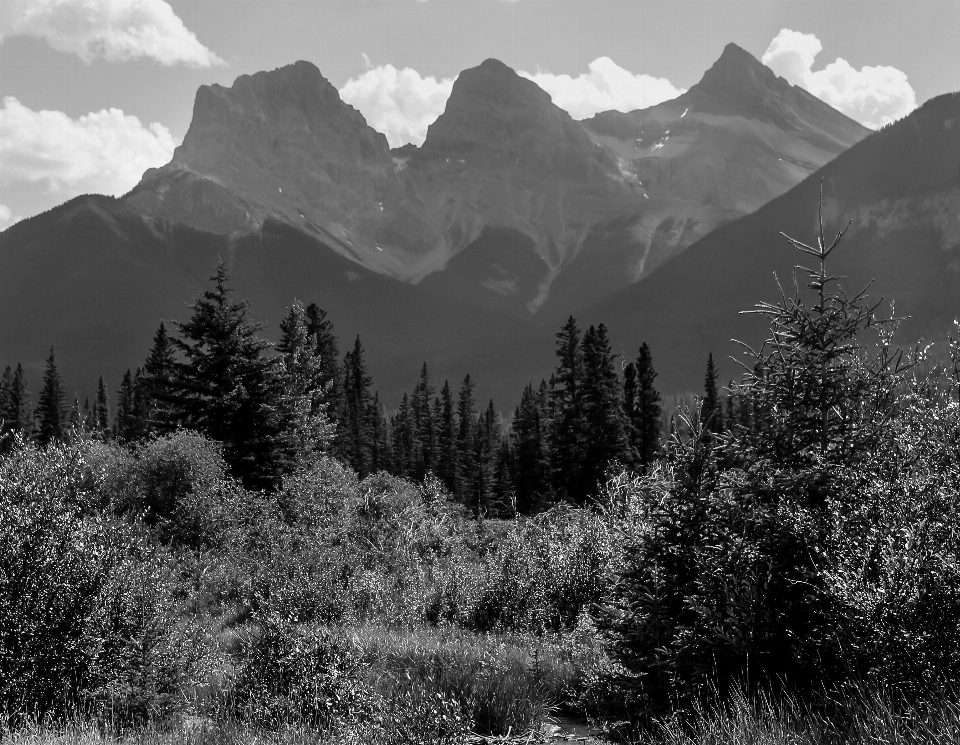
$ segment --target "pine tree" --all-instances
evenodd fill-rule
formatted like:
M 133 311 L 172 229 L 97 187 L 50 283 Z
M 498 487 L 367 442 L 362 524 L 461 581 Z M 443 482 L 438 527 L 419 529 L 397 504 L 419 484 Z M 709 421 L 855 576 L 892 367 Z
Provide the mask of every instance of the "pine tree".
M 390 442 L 390 432 L 387 421 L 385 410 L 379 398 L 379 394 L 375 392 L 369 408 L 368 416 L 370 424 L 371 440 L 371 456 L 370 469 L 372 473 L 384 470 L 390 470 L 392 463 L 392 450 Z
M 177 364 L 174 340 L 168 335 L 165 325 L 161 322 L 153 338 L 153 345 L 143 366 L 142 395 L 145 400 L 146 411 L 144 428 L 148 432 L 167 432 L 174 428 L 175 424 L 171 409 L 170 394 L 170 385 L 177 371 Z
M 549 456 L 547 449 L 548 428 L 544 410 L 544 402 L 540 393 L 534 391 L 532 384 L 528 383 L 522 395 L 520 403 L 515 412 L 512 429 L 514 461 L 514 479 L 516 492 L 517 510 L 523 513 L 529 513 L 533 507 L 548 490 Z M 545 385 L 542 390 L 542 395 L 546 396 Z
M 452 393 L 448 381 L 445 380 L 440 396 L 440 415 L 438 419 L 438 442 L 437 475 L 451 494 L 456 494 L 459 481 L 458 436 L 459 428 L 455 413 Z
M 44 384 L 39 397 L 35 415 L 38 425 L 37 441 L 42 447 L 53 441 L 61 441 L 65 440 L 66 418 L 66 401 L 59 373 L 56 365 L 54 351 L 52 346 L 47 360 L 44 376 Z
M 605 483 L 606 469 L 614 460 L 628 466 L 634 460 L 627 435 L 628 426 L 620 394 L 621 386 L 614 363 L 615 358 L 610 346 L 605 325 L 601 324 L 597 327 L 590 327 L 584 337 L 583 346 L 583 360 L 584 376 L 582 388 L 582 395 L 586 436 L 586 445 L 582 477 L 586 495 L 596 493 L 598 486 Z
M 372 379 L 367 370 L 363 357 L 363 347 L 358 335 L 353 348 L 345 357 L 343 367 L 343 394 L 344 406 L 340 424 L 339 449 L 347 463 L 353 467 L 361 477 L 366 476 L 369 472 L 371 460 L 371 441 L 370 422 L 368 414 L 371 399 L 370 394 Z
M 111 437 L 111 418 L 109 402 L 109 397 L 102 376 L 98 380 L 97 394 L 93 409 L 93 431 L 98 438 L 105 441 Z
M 287 315 L 280 323 L 281 337 L 276 347 L 281 356 L 280 376 L 282 385 L 283 439 L 286 444 L 286 456 L 291 467 L 328 449 L 332 441 L 334 428 L 327 416 L 322 362 L 319 356 L 317 338 L 309 333 L 308 318 L 302 304 L 295 300 Z
M 718 373 L 713 361 L 712 353 L 709 353 L 704 386 L 704 396 L 702 400 L 700 416 L 705 426 L 705 431 L 714 434 L 718 434 L 724 431 L 723 411 L 717 384 Z
M 465 504 L 470 505 L 474 503 L 472 490 L 477 478 L 477 456 L 476 427 L 477 415 L 475 407 L 474 384 L 468 373 L 462 383 L 459 394 L 457 409 L 458 431 L 456 445 L 458 467 L 455 496 Z
M 128 368 L 122 379 L 120 387 L 117 393 L 117 410 L 113 430 L 113 437 L 120 442 L 132 442 L 136 439 L 133 379 L 130 371 Z
M 283 422 L 280 408 L 281 388 L 276 362 L 263 354 L 271 345 L 256 334 L 262 326 L 248 320 L 248 302 L 232 302 L 226 269 L 221 262 L 212 278 L 213 288 L 204 292 L 192 306 L 193 314 L 187 323 L 176 323 L 181 339 L 174 339 L 174 345 L 186 361 L 176 363 L 175 375 L 168 385 L 166 399 L 170 402 L 175 423 L 194 429 L 223 444 L 225 457 L 233 472 L 249 488 L 272 488 L 280 482 L 284 460 L 278 444 Z
M 583 373 L 583 357 L 580 342 L 580 332 L 572 315 L 556 336 L 559 362 L 553 378 L 552 399 L 554 410 L 550 440 L 550 454 L 551 480 L 554 491 L 560 497 L 576 503 L 582 503 L 589 489 L 584 479 L 584 462 L 586 455 L 586 423 L 584 417 L 582 393 Z
M 435 395 L 435 388 L 431 385 L 426 363 L 424 362 L 421 371 L 420 376 L 411 399 L 411 410 L 413 415 L 414 423 L 416 446 L 419 451 L 418 460 L 419 465 L 413 475 L 420 481 L 427 473 L 435 470 L 437 457 L 437 438 L 436 425 L 431 407 L 431 401 Z
M 308 335 L 316 338 L 317 354 L 320 361 L 320 382 L 323 393 L 323 401 L 328 418 L 336 425 L 336 432 L 341 431 L 339 417 L 344 408 L 343 391 L 343 372 L 341 368 L 339 347 L 333 324 L 327 317 L 326 312 L 312 302 L 306 309 Z
M 3 414 L 4 424 L 1 432 L 5 437 L 0 440 L 0 452 L 6 452 L 12 444 L 14 437 L 19 434 L 26 439 L 32 439 L 36 432 L 33 403 L 22 366 L 19 362 L 8 386 L 5 407 Z
M 403 478 L 411 478 L 416 467 L 416 450 L 414 418 L 411 411 L 409 395 L 404 392 L 398 409 L 392 420 L 394 464 L 394 473 Z
M 637 374 L 637 397 L 634 422 L 633 423 L 638 433 L 637 450 L 640 464 L 647 468 L 655 459 L 660 448 L 660 439 L 662 408 L 660 395 L 654 386 L 654 381 L 657 376 L 652 363 L 652 355 L 647 343 L 642 343 L 636 364 Z

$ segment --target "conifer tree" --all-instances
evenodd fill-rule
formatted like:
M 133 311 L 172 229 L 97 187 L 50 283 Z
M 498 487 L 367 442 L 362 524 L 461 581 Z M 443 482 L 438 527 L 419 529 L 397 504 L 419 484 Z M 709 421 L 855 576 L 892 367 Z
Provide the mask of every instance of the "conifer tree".
M 474 383 L 468 373 L 462 383 L 459 394 L 457 409 L 458 431 L 456 444 L 457 464 L 457 476 L 455 496 L 468 505 L 472 505 L 472 487 L 476 483 L 477 471 L 477 448 L 476 437 L 477 415 L 475 407 Z
M 557 496 L 579 504 L 585 499 L 588 487 L 584 479 L 584 462 L 586 455 L 586 423 L 584 417 L 582 393 L 583 371 L 583 358 L 580 340 L 580 332 L 572 315 L 556 335 L 558 364 L 552 380 L 552 403 L 554 410 L 550 443 L 551 482 Z
M 167 432 L 175 427 L 169 398 L 171 394 L 170 385 L 177 371 L 177 363 L 173 339 L 168 334 L 162 321 L 153 338 L 153 345 L 143 366 L 142 389 L 141 394 L 146 409 L 144 428 L 146 432 Z
M 379 398 L 379 394 L 375 392 L 370 405 L 368 416 L 370 422 L 371 442 L 371 456 L 370 469 L 372 473 L 385 470 L 390 470 L 392 466 L 392 450 L 390 440 L 390 432 L 387 421 L 385 410 Z
M 403 478 L 412 478 L 416 465 L 414 421 L 410 405 L 409 395 L 405 391 L 392 421 L 394 463 L 394 473 Z
M 438 419 L 438 438 L 437 475 L 451 494 L 456 494 L 459 480 L 458 437 L 459 430 L 451 389 L 446 379 L 440 394 L 440 415 Z
M 166 385 L 175 423 L 194 429 L 223 444 L 225 457 L 233 472 L 249 488 L 272 488 L 279 483 L 284 463 L 283 452 L 278 447 L 283 421 L 280 407 L 281 387 L 276 362 L 263 354 L 271 345 L 257 335 L 261 325 L 248 320 L 248 302 L 232 302 L 226 269 L 221 262 L 211 280 L 214 287 L 205 291 L 192 305 L 193 315 L 187 323 L 176 323 L 181 338 L 174 339 L 174 345 L 186 361 L 177 363 L 173 379 Z
M 113 430 L 114 438 L 122 442 L 133 442 L 136 438 L 136 431 L 134 401 L 133 378 L 128 368 L 122 379 L 120 387 L 117 393 L 117 410 Z
M 20 433 L 26 440 L 34 437 L 36 430 L 33 403 L 22 366 L 19 362 L 7 386 L 7 393 L 5 397 L 5 407 L 2 415 L 4 420 L 1 434 L 6 436 L 0 440 L 0 452 L 5 452 L 12 445 L 13 437 Z
M 102 376 L 100 376 L 98 383 L 97 394 L 92 413 L 93 417 L 93 425 L 92 430 L 99 439 L 106 440 L 110 438 L 111 434 L 111 418 L 109 402 L 109 398 Z
M 638 433 L 638 458 L 641 466 L 646 467 L 653 463 L 660 448 L 661 416 L 662 412 L 660 395 L 654 385 L 654 381 L 657 376 L 652 363 L 652 354 L 647 344 L 643 343 L 640 348 L 636 364 L 637 374 L 637 399 L 635 412 L 634 425 Z
M 371 444 L 370 421 L 368 415 L 371 397 L 372 378 L 369 374 L 363 356 L 364 349 L 358 335 L 352 350 L 345 356 L 343 368 L 343 393 L 344 407 L 340 424 L 339 449 L 346 461 L 362 476 L 366 476 L 369 472 L 371 457 Z
M 66 399 L 62 384 L 55 360 L 54 350 L 51 348 L 47 361 L 43 380 L 44 384 L 39 397 L 35 416 L 38 427 L 37 441 L 42 447 L 53 441 L 64 441 L 66 425 Z
M 547 394 L 543 383 L 540 393 L 536 391 L 529 382 L 523 392 L 520 403 L 515 412 L 512 429 L 514 461 L 514 477 L 516 493 L 517 510 L 527 514 L 548 490 L 549 458 L 547 447 L 548 429 L 542 397 Z
M 435 388 L 431 385 L 426 362 L 424 362 L 411 401 L 416 447 L 419 451 L 417 467 L 414 474 L 418 480 L 423 478 L 427 472 L 435 471 L 437 456 L 437 439 L 436 424 L 431 406 L 431 401 L 435 395 Z
M 308 318 L 301 303 L 296 299 L 287 314 L 280 324 L 281 336 L 276 348 L 281 354 L 280 376 L 283 390 L 282 409 L 284 418 L 283 435 L 287 450 L 286 454 L 291 466 L 328 449 L 333 437 L 333 428 L 327 416 L 322 364 L 319 354 L 316 337 L 309 333 Z
M 713 361 L 712 353 L 709 353 L 704 386 L 704 395 L 701 405 L 701 419 L 704 423 L 706 432 L 717 434 L 724 432 L 723 411 L 717 384 L 718 373 Z
M 634 461 L 627 435 L 628 427 L 620 395 L 621 386 L 614 363 L 614 357 L 608 339 L 606 327 L 602 323 L 597 327 L 590 327 L 584 337 L 583 346 L 583 360 L 584 376 L 582 390 L 586 438 L 586 444 L 583 468 L 583 486 L 586 492 L 582 497 L 596 493 L 597 487 L 605 482 L 606 469 L 614 460 L 628 466 Z

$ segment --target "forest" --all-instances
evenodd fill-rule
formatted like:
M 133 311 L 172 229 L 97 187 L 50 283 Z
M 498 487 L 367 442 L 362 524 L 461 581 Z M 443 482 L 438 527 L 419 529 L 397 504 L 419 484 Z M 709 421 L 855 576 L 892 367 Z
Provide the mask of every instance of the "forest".
M 330 319 L 319 306 L 292 300 L 275 347 L 262 338 L 221 263 L 186 321 L 159 325 L 142 365 L 111 396 L 103 379 L 86 402 L 68 401 L 52 349 L 35 406 L 21 365 L 4 369 L 0 396 L 0 740 L 12 743 L 436 743 L 549 741 L 567 721 L 588 721 L 600 738 L 623 743 L 946 743 L 960 741 L 960 330 L 940 345 L 897 346 L 897 323 L 865 290 L 850 295 L 829 269 L 830 255 L 842 249 L 843 230 L 831 241 L 822 227 L 811 244 L 788 238 L 807 268 L 774 289 L 781 299 L 747 308 L 768 322 L 768 340 L 756 350 L 744 345 L 738 377 L 722 386 L 712 354 L 705 349 L 704 389 L 678 406 L 658 394 L 652 351 L 642 342 L 633 361 L 614 355 L 603 324 L 581 331 L 572 316 L 556 335 L 556 368 L 548 380 L 528 384 L 510 417 L 476 400 L 474 379 L 436 387 L 425 362 L 412 389 L 391 412 L 375 391 L 358 337 L 343 356 Z

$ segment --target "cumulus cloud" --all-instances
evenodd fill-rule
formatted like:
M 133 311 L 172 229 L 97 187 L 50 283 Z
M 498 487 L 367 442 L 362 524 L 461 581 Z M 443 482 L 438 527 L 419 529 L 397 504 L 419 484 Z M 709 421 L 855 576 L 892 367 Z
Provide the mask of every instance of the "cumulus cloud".
M 50 192 L 68 198 L 83 193 L 123 194 L 135 185 L 147 168 L 163 165 L 171 159 L 175 144 L 169 130 L 157 122 L 144 127 L 136 116 L 126 115 L 119 109 L 100 110 L 73 120 L 61 111 L 33 111 L 12 97 L 5 97 L 0 115 L 0 150 L 3 154 L 3 167 L 0 171 L 0 185 L 19 183 L 41 184 Z
M 357 78 L 349 80 L 339 91 L 342 99 L 357 108 L 373 128 L 386 135 L 391 148 L 408 143 L 421 144 L 425 138 L 428 126 L 442 113 L 453 86 L 454 78 L 446 78 L 439 80 L 432 76 L 421 76 L 419 72 L 410 68 L 397 69 L 391 64 L 372 66 L 364 54 L 368 69 Z
M 863 66 L 859 71 L 841 57 L 817 71 L 812 70 L 816 56 L 822 51 L 822 45 L 815 35 L 782 29 L 770 44 L 762 58 L 762 62 L 793 85 L 797 85 L 864 125 L 874 129 L 901 118 L 916 108 L 916 96 L 904 72 L 890 66 Z
M 456 78 L 435 79 L 409 68 L 397 69 L 391 64 L 372 66 L 364 54 L 367 70 L 357 78 L 349 80 L 340 90 L 341 98 L 361 111 L 371 126 L 385 134 L 392 148 L 407 143 L 422 144 L 429 126 L 443 112 Z M 590 62 L 588 72 L 575 77 L 540 72 L 534 73 L 520 71 L 518 74 L 533 81 L 550 94 L 555 104 L 569 112 L 576 119 L 583 119 L 601 111 L 614 109 L 626 112 L 650 106 L 674 98 L 684 92 L 665 79 L 629 72 L 605 56 Z
M 652 106 L 679 96 L 685 90 L 676 88 L 669 80 L 644 74 L 635 74 L 621 67 L 608 57 L 600 57 L 589 64 L 588 71 L 576 77 L 539 72 L 532 74 L 524 71 L 519 74 L 533 81 L 550 94 L 555 104 L 564 109 L 575 119 L 584 119 L 602 111 L 613 110 L 627 112 Z
M 22 219 L 20 216 L 13 216 L 11 209 L 5 205 L 0 204 L 0 231 L 4 230 Z
M 120 62 L 148 57 L 165 65 L 181 63 L 197 67 L 225 64 L 218 56 L 202 44 L 164 0 L 5 0 L 0 7 L 0 42 L 4 36 L 28 36 L 43 40 L 56 50 L 76 55 L 87 64 L 98 58 L 110 62 Z

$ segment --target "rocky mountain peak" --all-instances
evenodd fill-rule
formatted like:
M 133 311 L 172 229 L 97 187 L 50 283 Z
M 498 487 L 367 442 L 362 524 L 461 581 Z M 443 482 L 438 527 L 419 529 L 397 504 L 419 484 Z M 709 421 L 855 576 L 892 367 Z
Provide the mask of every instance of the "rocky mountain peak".
M 586 178 L 598 162 L 612 169 L 609 155 L 596 146 L 569 114 L 555 105 L 548 93 L 498 60 L 488 59 L 478 66 L 462 72 L 455 83 L 443 114 L 429 127 L 421 152 L 428 157 L 443 155 L 459 157 L 480 156 L 500 161 L 529 165 L 532 161 L 574 178 Z
M 706 72 L 696 87 L 717 93 L 734 91 L 742 93 L 757 92 L 774 89 L 785 84 L 766 66 L 745 50 L 733 43 L 729 43 L 725 47 L 721 55 L 710 69 Z

